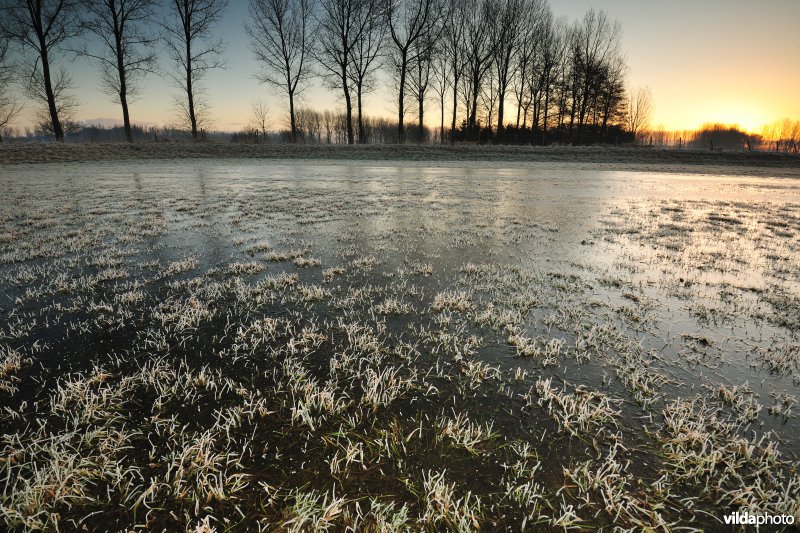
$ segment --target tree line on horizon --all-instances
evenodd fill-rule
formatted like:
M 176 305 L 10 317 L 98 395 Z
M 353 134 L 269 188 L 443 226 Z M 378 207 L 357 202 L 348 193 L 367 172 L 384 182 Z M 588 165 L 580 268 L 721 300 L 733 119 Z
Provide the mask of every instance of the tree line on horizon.
M 746 132 L 735 125 L 707 123 L 696 130 L 668 130 L 657 128 L 642 131 L 637 141 L 638 145 L 651 148 L 726 151 L 768 151 L 800 154 L 800 121 L 786 119 L 766 125 L 760 133 Z M 319 110 L 299 106 L 297 113 L 298 142 L 305 144 L 347 144 L 346 116 L 343 111 Z M 287 129 L 271 130 L 264 121 L 259 124 L 255 117 L 250 125 L 241 131 L 203 131 L 203 139 L 208 141 L 239 143 L 292 143 L 291 132 Z M 138 142 L 192 142 L 190 132 L 168 126 L 144 125 L 132 124 L 131 129 L 132 138 Z M 387 118 L 364 116 L 364 130 L 367 144 L 394 144 L 398 143 L 396 122 Z M 87 124 L 70 133 L 70 141 L 75 142 L 113 142 L 125 137 L 125 129 L 121 126 Z M 425 126 L 420 133 L 415 123 L 408 126 L 408 135 L 414 138 L 421 134 L 426 143 L 440 143 L 442 138 L 449 139 L 449 130 L 442 131 L 438 128 Z M 44 141 L 48 137 L 27 127 L 23 129 L 11 128 L 6 130 L 7 138 L 13 141 Z
M 715 123 L 706 124 L 695 130 L 672 131 L 661 128 L 654 128 L 643 132 L 639 139 L 642 145 L 664 148 L 684 148 L 712 150 L 725 150 L 770 151 L 800 154 L 800 120 L 783 119 L 763 126 L 760 133 L 746 131 L 735 125 Z
M 288 102 L 289 140 L 298 141 L 298 99 L 314 77 L 343 96 L 347 143 L 367 142 L 363 99 L 377 88 L 379 70 L 388 74 L 397 114 L 397 142 L 423 141 L 426 104 L 433 100 L 439 102 L 441 142 L 445 142 L 445 118 L 449 119 L 448 140 L 546 142 L 552 138 L 577 144 L 603 140 L 642 128 L 647 117 L 637 111 L 637 96 L 629 97 L 625 86 L 626 66 L 620 43 L 622 28 L 603 11 L 589 10 L 583 18 L 572 22 L 555 18 L 547 0 L 249 0 L 249 18 L 244 25 L 259 69 L 257 79 L 280 90 Z M 100 71 L 103 88 L 120 106 L 127 141 L 133 141 L 129 103 L 141 94 L 143 78 L 157 72 L 159 55 L 165 51 L 171 66 L 164 71 L 178 90 L 175 100 L 181 125 L 197 141 L 210 123 L 208 95 L 202 81 L 209 71 L 224 67 L 224 43 L 216 29 L 229 0 L 0 0 L 0 128 L 9 124 L 22 108 L 9 92 L 12 81 L 21 84 L 28 99 L 35 104 L 36 127 L 61 141 L 74 125 L 74 114 L 78 104 L 64 60 L 72 54 L 91 59 Z M 415 112 L 417 138 L 408 136 L 408 112 Z

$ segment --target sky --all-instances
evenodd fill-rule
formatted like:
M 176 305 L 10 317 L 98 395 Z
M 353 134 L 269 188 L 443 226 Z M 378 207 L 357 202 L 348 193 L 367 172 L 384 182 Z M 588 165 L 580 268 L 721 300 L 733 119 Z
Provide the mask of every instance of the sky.
M 623 25 L 622 47 L 627 57 L 629 87 L 650 86 L 654 104 L 651 126 L 673 130 L 693 129 L 710 122 L 736 124 L 745 129 L 757 132 L 764 124 L 785 118 L 800 119 L 800 0 L 550 0 L 554 15 L 577 20 L 590 8 L 605 10 Z M 247 125 L 252 102 L 260 97 L 267 100 L 275 129 L 285 127 L 287 103 L 274 89 L 260 84 L 255 78 L 258 67 L 249 48 L 249 39 L 243 28 L 248 9 L 246 0 L 231 0 L 217 31 L 226 41 L 226 69 L 210 72 L 205 83 L 212 108 L 214 129 L 237 130 Z M 101 90 L 96 66 L 86 60 L 69 58 L 63 62 L 72 73 L 80 106 L 76 116 L 80 120 L 117 120 L 121 113 L 117 104 Z M 176 91 L 165 75 L 150 75 L 145 82 L 140 98 L 130 104 L 133 122 L 161 125 L 169 123 L 174 116 L 173 104 Z M 316 81 L 302 95 L 302 104 L 321 110 L 343 108 L 342 96 Z M 371 115 L 394 117 L 394 91 L 385 81 L 377 91 L 367 97 L 366 112 Z M 29 105 L 15 125 L 25 126 L 30 123 Z M 436 102 L 428 104 L 430 117 L 438 116 Z M 163 56 L 162 69 L 170 69 L 168 61 Z

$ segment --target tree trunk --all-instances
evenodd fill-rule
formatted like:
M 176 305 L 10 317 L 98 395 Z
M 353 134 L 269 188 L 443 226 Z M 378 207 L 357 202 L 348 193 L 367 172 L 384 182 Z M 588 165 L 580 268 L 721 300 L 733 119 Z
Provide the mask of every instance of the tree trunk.
M 123 116 L 123 122 L 126 140 L 129 144 L 133 142 L 127 98 L 127 80 L 121 38 L 121 32 L 116 26 L 114 31 L 116 55 L 118 74 L 120 82 L 119 92 L 120 104 L 122 108 Z M 117 23 L 115 13 L 115 26 Z
M 122 107 L 123 115 L 124 128 L 126 140 L 129 144 L 133 142 L 132 131 L 127 100 L 126 95 L 124 90 L 120 90 L 120 102 Z
M 583 143 L 584 128 L 589 102 L 589 75 L 587 72 L 587 81 L 585 82 L 578 118 L 578 125 L 577 144 L 580 145 Z
M 347 78 L 346 66 L 344 66 L 342 70 L 342 86 L 345 98 L 346 110 L 346 123 L 347 143 L 350 145 L 354 144 L 354 133 L 352 115 L 352 105 Z
M 405 142 L 404 113 L 404 95 L 407 61 L 407 51 L 403 50 L 401 53 L 400 80 L 398 103 L 398 142 L 402 144 Z
M 474 129 L 477 125 L 477 110 L 478 92 L 480 87 L 479 80 L 479 76 L 477 73 L 473 75 L 472 84 L 472 90 L 473 88 L 471 107 L 469 119 L 469 126 Z
M 441 110 L 440 137 L 440 144 L 443 145 L 445 144 L 444 135 L 444 113 L 445 115 L 444 108 L 445 103 L 444 100 L 444 93 L 442 93 L 441 102 L 441 107 L 440 105 Z
M 194 104 L 192 80 L 191 53 L 191 47 L 188 34 L 187 35 L 186 50 L 187 54 L 186 73 L 186 85 L 188 105 L 188 111 L 191 129 L 192 139 L 197 141 L 198 137 L 198 128 Z
M 292 143 L 297 143 L 297 128 L 295 112 L 294 101 L 294 92 L 290 90 L 289 95 L 289 101 L 290 121 L 291 135 Z
M 422 144 L 424 135 L 424 124 L 423 120 L 424 116 L 424 109 L 423 105 L 424 99 L 424 93 L 420 92 L 420 96 L 418 99 L 418 113 L 419 125 L 418 140 L 418 144 Z
M 54 134 L 57 142 L 64 142 L 64 131 L 59 117 L 53 89 L 49 65 L 49 60 L 46 43 L 43 35 L 40 32 L 39 38 L 41 54 L 42 68 L 48 107 Z
M 546 145 L 547 125 L 548 118 L 549 100 L 549 91 L 545 91 L 545 95 L 544 112 L 542 126 L 542 146 Z
M 454 145 L 455 141 L 456 122 L 457 112 L 457 99 L 458 77 L 454 75 L 453 94 L 453 111 L 452 116 L 450 137 L 451 145 Z
M 363 83 L 358 83 L 357 88 L 357 102 L 358 124 L 358 144 L 367 144 L 366 134 L 363 119 L 363 108 L 362 101 Z
M 575 121 L 576 112 L 575 107 L 575 101 L 573 98 L 573 104 L 571 107 L 570 112 L 570 116 L 568 128 L 568 134 L 570 138 L 571 141 L 572 139 L 573 133 L 573 129 Z
M 505 93 L 498 90 L 498 108 L 497 131 L 498 141 L 503 129 L 504 109 L 504 99 Z

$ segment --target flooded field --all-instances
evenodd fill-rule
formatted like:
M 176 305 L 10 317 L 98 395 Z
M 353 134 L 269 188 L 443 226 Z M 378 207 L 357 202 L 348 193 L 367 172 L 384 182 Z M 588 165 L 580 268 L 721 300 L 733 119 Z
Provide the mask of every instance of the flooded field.
M 221 160 L 16 166 L 2 169 L 0 216 L 0 518 L 11 530 L 240 530 L 573 529 L 615 524 L 627 529 L 722 528 L 723 515 L 738 511 L 800 516 L 800 405 L 800 180 L 758 177 L 488 168 L 428 168 L 419 163 L 265 163 Z

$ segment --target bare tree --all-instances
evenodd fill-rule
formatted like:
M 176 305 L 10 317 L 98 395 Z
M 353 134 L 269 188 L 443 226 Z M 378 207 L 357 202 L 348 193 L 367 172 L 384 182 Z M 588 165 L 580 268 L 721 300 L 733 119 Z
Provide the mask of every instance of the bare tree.
M 481 85 L 480 101 L 482 102 L 483 106 L 485 120 L 484 123 L 490 130 L 493 123 L 493 118 L 498 98 L 497 81 L 492 77 L 488 77 L 487 82 Z
M 367 142 L 367 136 L 364 122 L 363 103 L 363 96 L 374 89 L 374 74 L 380 66 L 379 59 L 382 55 L 385 42 L 381 0 L 364 0 L 360 3 L 358 17 L 362 30 L 351 51 L 351 58 L 349 62 L 349 75 L 356 94 L 358 122 L 358 141 L 361 145 Z
M 450 68 L 451 65 L 447 51 L 445 46 L 439 46 L 433 51 L 432 68 L 432 87 L 438 98 L 440 111 L 439 144 L 445 144 L 445 101 L 453 74 Z
M 41 104 L 33 110 L 34 129 L 37 135 L 53 135 L 57 142 L 63 142 L 66 134 L 77 131 L 78 126 L 75 120 L 78 103 L 72 92 L 74 88 L 72 79 L 63 67 L 59 67 L 57 71 L 51 73 L 50 84 L 51 93 L 48 95 L 46 80 L 43 73 L 28 64 L 30 75 L 26 80 L 25 92 L 30 99 Z M 55 105 L 55 114 L 50 106 L 50 94 Z M 54 114 L 57 118 L 57 123 L 53 119 Z
M 491 67 L 496 44 L 493 26 L 496 22 L 496 16 L 497 6 L 493 0 L 465 0 L 465 16 L 463 20 L 463 48 L 462 52 L 465 63 L 466 78 L 463 87 L 465 102 L 467 106 L 467 127 L 471 130 L 476 129 L 478 124 L 478 102 L 485 76 Z
M 337 87 L 341 88 L 345 101 L 345 109 L 347 140 L 348 144 L 354 144 L 354 135 L 352 119 L 352 98 L 350 86 L 351 64 L 354 49 L 369 22 L 369 18 L 364 16 L 365 9 L 362 4 L 367 0 L 321 0 L 318 24 L 318 40 L 316 51 L 317 60 L 326 73 L 326 78 L 331 87 Z
M 532 78 L 531 73 L 533 63 L 539 51 L 538 47 L 541 43 L 539 36 L 540 22 L 537 18 L 538 13 L 533 9 L 534 3 L 539 4 L 540 0 L 525 1 L 526 7 L 519 15 L 519 44 L 515 59 L 512 66 L 511 84 L 517 108 L 515 127 L 519 129 L 521 121 L 523 108 L 527 105 L 526 99 L 528 92 L 528 88 Z
M 262 140 L 267 138 L 267 128 L 269 117 L 269 110 L 267 102 L 264 98 L 255 99 L 251 104 L 251 116 L 250 120 L 252 128 L 258 132 Z
M 68 113 L 78 105 L 70 93 L 71 80 L 63 69 L 53 71 L 57 54 L 63 50 L 66 43 L 81 33 L 79 2 L 75 0 L 0 0 L 0 32 L 20 48 L 23 58 L 26 79 L 26 91 L 30 97 L 44 106 L 43 110 L 37 114 L 37 118 L 44 119 L 46 128 L 54 134 L 57 141 L 63 142 L 65 129 L 62 120 L 63 113 Z
M 800 120 L 796 120 L 784 119 L 781 123 L 781 140 L 783 148 L 786 152 L 792 152 L 796 154 L 800 149 Z
M 452 93 L 452 110 L 450 136 L 451 143 L 455 142 L 455 135 L 458 110 L 458 102 L 459 84 L 464 74 L 465 63 L 464 58 L 464 24 L 468 3 L 461 0 L 447 0 L 447 6 L 443 23 L 441 44 L 440 48 L 442 54 L 446 59 L 439 70 L 439 79 L 443 81 L 447 79 L 444 66 L 449 73 Z
M 530 36 L 525 31 L 525 24 L 531 20 L 529 12 L 534 5 L 528 0 L 502 0 L 499 6 L 497 23 L 491 26 L 496 31 L 493 38 L 495 42 L 493 62 L 496 76 L 497 126 L 498 137 L 502 132 L 504 124 L 505 97 L 513 75 L 513 66 L 516 62 L 523 39 Z M 492 126 L 491 121 L 487 126 Z
M 246 30 L 250 37 L 252 50 L 263 69 L 257 78 L 263 83 L 270 84 L 285 93 L 289 101 L 289 116 L 292 142 L 297 142 L 297 122 L 295 114 L 295 98 L 302 90 L 311 73 L 308 60 L 313 46 L 312 20 L 313 0 L 250 0 L 249 6 L 250 22 L 246 24 Z
M 576 46 L 577 58 L 581 67 L 579 74 L 581 79 L 578 112 L 578 144 L 583 142 L 584 126 L 593 96 L 592 91 L 597 88 L 607 62 L 613 56 L 618 54 L 622 29 L 618 21 L 610 21 L 606 12 L 590 9 L 577 26 L 576 39 Z
M 625 110 L 627 102 L 624 79 L 627 72 L 627 65 L 623 57 L 618 54 L 611 57 L 603 67 L 598 85 L 593 123 L 600 125 L 600 135 L 607 140 L 609 122 L 624 122 L 626 118 Z
M 542 54 L 541 77 L 544 94 L 542 129 L 541 142 L 544 146 L 547 142 L 549 112 L 554 96 L 554 86 L 557 80 L 557 69 L 562 62 L 565 52 L 565 44 L 566 22 L 562 19 L 554 21 L 548 5 L 543 12 L 543 21 L 541 29 Z
M 11 88 L 14 78 L 13 66 L 9 58 L 9 41 L 0 35 L 0 144 L 3 140 L 2 133 L 7 126 L 11 123 L 21 110 L 21 106 L 12 95 Z
M 329 110 L 325 110 L 322 115 L 321 124 L 325 134 L 325 143 L 330 145 L 333 141 L 333 134 L 335 127 L 335 116 L 333 112 Z
M 157 57 L 154 48 L 156 38 L 147 31 L 153 20 L 156 0 L 84 0 L 82 6 L 86 16 L 82 27 L 99 39 L 99 49 L 93 50 L 85 46 L 78 52 L 97 61 L 101 70 L 103 88 L 121 105 L 125 135 L 128 142 L 133 142 L 129 109 L 129 102 L 138 92 L 140 82 L 147 73 L 153 72 Z
M 405 112 L 405 93 L 409 66 L 419 59 L 420 54 L 425 54 L 429 53 L 428 46 L 420 46 L 419 42 L 426 38 L 431 47 L 436 39 L 429 37 L 437 30 L 438 22 L 444 15 L 443 11 L 445 7 L 440 0 L 384 0 L 386 22 L 394 48 L 392 58 L 398 79 L 398 142 L 405 143 L 405 128 L 404 124 Z
M 162 25 L 165 32 L 165 40 L 177 70 L 171 77 L 184 95 L 177 97 L 176 102 L 181 113 L 182 122 L 190 128 L 193 140 L 198 140 L 200 128 L 207 119 L 207 109 L 201 85 L 203 77 L 211 70 L 224 67 L 221 57 L 224 47 L 222 40 L 213 38 L 212 28 L 221 18 L 224 10 L 227 6 L 227 0 L 169 0 L 170 19 Z
M 628 94 L 628 99 L 626 119 L 626 128 L 634 135 L 634 140 L 638 140 L 640 136 L 648 127 L 651 116 L 652 108 L 652 97 L 650 87 L 639 87 Z
M 431 77 L 433 58 L 433 45 L 427 42 L 430 36 L 417 41 L 411 49 L 415 58 L 409 69 L 409 75 L 407 81 L 409 91 L 416 100 L 419 126 L 417 142 L 422 145 L 424 138 L 424 105 L 427 93 L 432 81 Z M 418 47 L 423 48 L 420 52 L 414 49 Z

